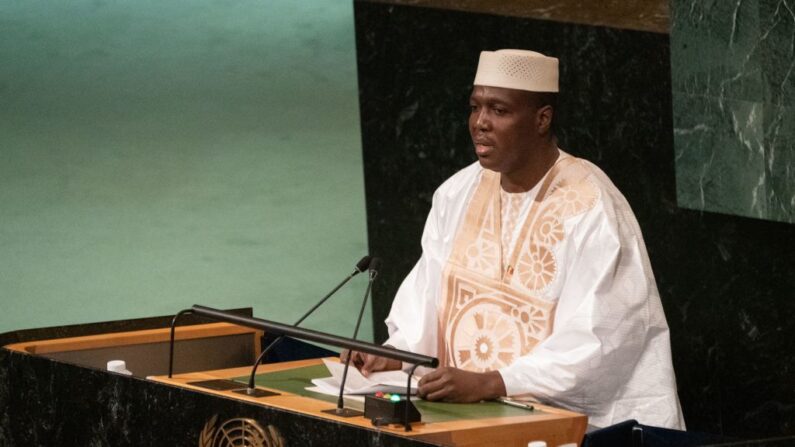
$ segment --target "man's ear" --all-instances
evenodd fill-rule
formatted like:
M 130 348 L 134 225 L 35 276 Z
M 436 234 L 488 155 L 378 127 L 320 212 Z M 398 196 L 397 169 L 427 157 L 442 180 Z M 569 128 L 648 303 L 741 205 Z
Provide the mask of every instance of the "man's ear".
M 551 131 L 551 127 L 554 114 L 554 110 L 551 105 L 545 105 L 538 109 L 536 113 L 536 125 L 539 135 L 545 135 Z

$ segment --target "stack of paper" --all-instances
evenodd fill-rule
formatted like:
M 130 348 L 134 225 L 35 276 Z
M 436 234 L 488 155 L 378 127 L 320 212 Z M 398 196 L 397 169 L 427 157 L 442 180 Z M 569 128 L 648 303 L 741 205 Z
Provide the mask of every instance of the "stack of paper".
M 344 391 L 344 395 L 361 395 L 379 392 L 405 394 L 407 385 L 408 376 L 406 372 L 399 370 L 395 371 L 375 372 L 365 378 L 355 367 L 349 366 Z M 338 395 L 345 365 L 335 360 L 323 359 L 326 367 L 332 375 L 331 377 L 315 379 L 311 380 L 315 387 L 308 387 L 307 390 L 331 395 Z M 416 394 L 417 378 L 412 378 L 411 394 Z

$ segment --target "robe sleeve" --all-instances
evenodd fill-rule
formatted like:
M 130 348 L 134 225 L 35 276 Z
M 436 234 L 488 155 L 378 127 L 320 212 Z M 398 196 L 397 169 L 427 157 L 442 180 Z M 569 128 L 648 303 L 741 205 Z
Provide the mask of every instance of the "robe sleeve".
M 610 197 L 603 197 L 599 204 L 585 214 L 567 230 L 566 265 L 560 265 L 563 283 L 557 306 L 551 335 L 536 346 L 532 352 L 500 370 L 508 395 L 529 395 L 541 401 L 584 411 L 592 417 L 605 410 L 605 402 L 611 402 L 632 374 L 649 339 L 657 329 L 649 326 L 649 308 L 654 298 L 659 299 L 639 228 L 626 201 L 614 204 Z
M 477 161 L 446 180 L 434 193 L 431 209 L 426 221 L 421 241 L 422 254 L 419 260 L 404 280 L 395 296 L 386 322 L 390 336 L 385 343 L 400 349 L 431 356 L 436 356 L 438 351 L 438 310 L 440 302 L 442 273 L 446 261 L 450 253 L 459 221 L 465 211 L 472 192 L 478 184 L 482 170 Z
M 436 199 L 437 193 L 434 197 L 434 204 L 426 221 L 421 242 L 423 254 L 402 283 L 394 299 L 386 322 L 390 336 L 385 343 L 399 349 L 432 356 L 436 355 L 438 326 L 437 317 L 437 298 L 439 294 L 442 269 L 442 239 L 439 226 L 439 207 Z

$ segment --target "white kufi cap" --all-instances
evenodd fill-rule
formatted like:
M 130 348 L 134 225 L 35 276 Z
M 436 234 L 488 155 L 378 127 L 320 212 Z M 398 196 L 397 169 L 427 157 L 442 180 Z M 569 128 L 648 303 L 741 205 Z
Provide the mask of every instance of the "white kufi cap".
M 559 76 L 557 58 L 549 57 L 537 52 L 522 50 L 507 49 L 494 51 L 482 51 L 480 57 L 474 85 L 498 87 L 536 92 L 559 92 L 558 82 Z

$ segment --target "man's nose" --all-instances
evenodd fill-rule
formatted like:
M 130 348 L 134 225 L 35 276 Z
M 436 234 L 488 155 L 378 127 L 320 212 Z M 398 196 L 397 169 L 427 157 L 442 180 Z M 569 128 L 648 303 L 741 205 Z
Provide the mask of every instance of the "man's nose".
M 484 111 L 481 111 L 477 114 L 475 124 L 475 128 L 479 130 L 487 130 L 488 128 L 488 121 L 486 116 L 485 115 Z

